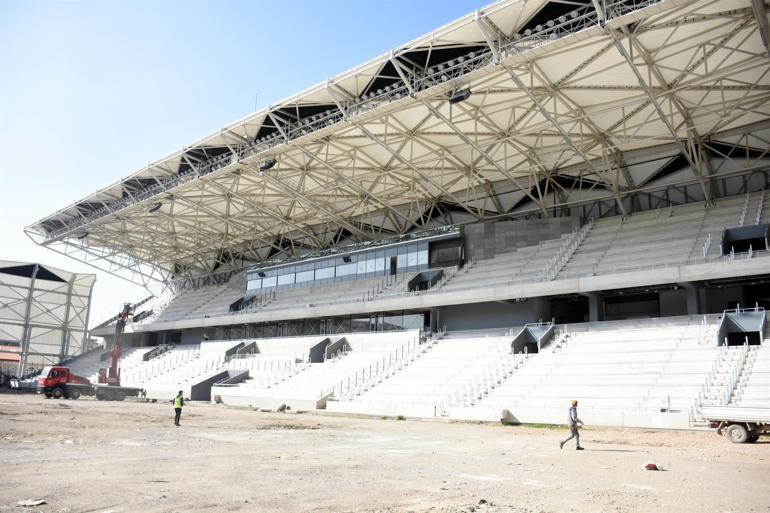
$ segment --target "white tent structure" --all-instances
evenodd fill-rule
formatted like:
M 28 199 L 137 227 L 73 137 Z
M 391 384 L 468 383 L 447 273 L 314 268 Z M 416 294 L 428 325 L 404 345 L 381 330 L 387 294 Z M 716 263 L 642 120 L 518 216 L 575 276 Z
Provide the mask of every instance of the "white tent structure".
M 0 346 L 19 348 L 19 359 L 17 368 L 13 370 L 18 376 L 82 353 L 87 350 L 86 341 L 91 294 L 95 278 L 95 274 L 77 274 L 37 263 L 4 261 L 0 259 Z

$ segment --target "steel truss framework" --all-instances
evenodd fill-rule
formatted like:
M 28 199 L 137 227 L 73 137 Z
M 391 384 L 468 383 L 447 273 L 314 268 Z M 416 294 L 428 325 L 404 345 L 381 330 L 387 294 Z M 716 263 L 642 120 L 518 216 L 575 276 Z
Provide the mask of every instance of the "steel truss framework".
M 698 184 L 700 199 L 714 200 L 718 178 L 770 168 L 770 62 L 767 44 L 767 3 L 745 0 L 709 0 L 537 1 L 507 0 L 493 4 L 337 77 L 237 122 L 103 190 L 26 228 L 27 234 L 38 243 L 143 285 L 242 267 L 246 263 L 289 257 L 348 241 L 370 240 L 448 224 L 535 213 L 548 215 L 603 198 L 612 199 L 620 213 L 627 214 L 639 208 L 638 194 L 667 185 Z M 447 100 L 468 88 L 471 96 L 456 102 Z
M 39 369 L 46 365 L 57 363 L 67 358 L 81 354 L 86 348 L 86 340 L 91 294 L 95 278 L 94 274 L 78 274 L 35 263 L 0 261 L 0 345 L 17 346 L 21 349 L 17 375 L 22 376 L 32 368 Z

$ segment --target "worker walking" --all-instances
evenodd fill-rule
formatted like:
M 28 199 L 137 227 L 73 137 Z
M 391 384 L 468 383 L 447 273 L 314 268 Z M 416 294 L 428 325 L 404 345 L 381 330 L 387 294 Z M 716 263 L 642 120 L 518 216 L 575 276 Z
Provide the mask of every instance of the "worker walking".
M 180 421 L 182 409 L 184 405 L 183 395 L 183 391 L 180 390 L 173 400 L 174 404 L 175 414 L 175 419 L 174 423 L 176 426 L 180 426 Z
M 568 411 L 568 424 L 571 433 L 568 438 L 560 442 L 560 449 L 562 449 L 565 443 L 574 438 L 576 439 L 576 450 L 584 450 L 582 446 L 580 446 L 578 424 L 583 425 L 583 422 L 578 418 L 577 411 L 578 400 L 572 400 L 571 405 Z

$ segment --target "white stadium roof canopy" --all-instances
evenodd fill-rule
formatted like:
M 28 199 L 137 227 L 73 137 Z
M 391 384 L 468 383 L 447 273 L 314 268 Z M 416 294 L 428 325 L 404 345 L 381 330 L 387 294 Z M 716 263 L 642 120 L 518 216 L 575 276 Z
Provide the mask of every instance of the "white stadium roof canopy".
M 492 4 L 361 65 L 236 122 L 25 228 L 35 242 L 144 285 L 317 250 L 348 240 L 367 240 L 429 228 L 438 224 L 537 212 L 603 198 L 614 199 L 623 214 L 630 208 L 632 194 L 669 184 L 698 183 L 702 200 L 713 197 L 713 179 L 766 168 L 770 163 L 770 62 L 767 5 L 761 0 L 504 0 Z

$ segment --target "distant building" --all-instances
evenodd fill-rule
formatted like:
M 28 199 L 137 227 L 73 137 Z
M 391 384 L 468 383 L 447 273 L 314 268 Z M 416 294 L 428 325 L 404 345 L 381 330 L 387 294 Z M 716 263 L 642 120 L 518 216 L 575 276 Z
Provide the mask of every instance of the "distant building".
M 81 354 L 85 349 L 91 296 L 95 274 L 79 274 L 36 263 L 5 261 L 0 259 L 0 368 L 6 373 L 20 376 L 48 365 Z

